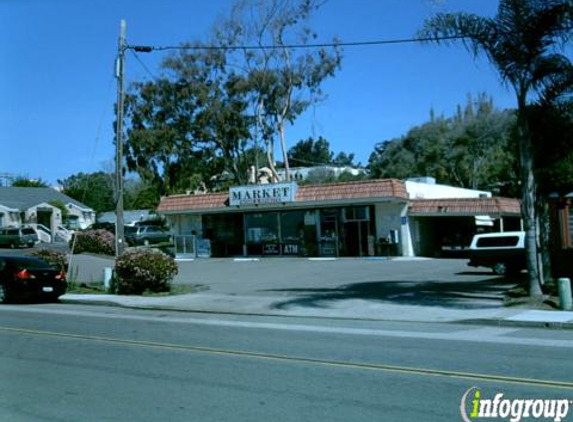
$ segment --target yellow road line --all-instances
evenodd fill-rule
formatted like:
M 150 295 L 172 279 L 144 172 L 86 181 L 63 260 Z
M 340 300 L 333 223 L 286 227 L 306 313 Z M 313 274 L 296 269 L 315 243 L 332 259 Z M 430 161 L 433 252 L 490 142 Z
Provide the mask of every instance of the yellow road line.
M 0 326 L 0 332 L 52 337 L 77 340 L 103 342 L 129 346 L 144 347 L 193 352 L 198 353 L 240 357 L 254 359 L 309 364 L 336 368 L 399 373 L 424 376 L 429 376 L 471 380 L 539 387 L 573 390 L 573 382 L 513 377 L 496 375 L 432 369 L 371 363 L 358 363 L 292 356 L 207 347 L 155 342 L 151 341 L 133 340 L 57 332 L 15 328 Z

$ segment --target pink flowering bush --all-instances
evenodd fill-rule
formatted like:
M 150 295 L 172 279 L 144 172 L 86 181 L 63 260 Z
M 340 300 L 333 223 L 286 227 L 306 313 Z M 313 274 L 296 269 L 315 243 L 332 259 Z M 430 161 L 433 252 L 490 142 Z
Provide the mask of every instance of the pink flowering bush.
M 117 258 L 115 268 L 116 277 L 115 284 L 117 294 L 134 294 L 139 295 L 146 291 L 157 293 L 162 292 L 166 292 L 170 290 L 170 283 L 175 275 L 178 273 L 178 267 L 173 258 L 161 252 L 150 249 L 132 249 L 125 252 Z
M 111 255 L 115 255 L 115 236 L 107 230 L 100 229 L 98 230 L 94 230 L 80 231 L 75 233 L 75 240 L 73 253 L 76 254 L 87 252 L 96 254 Z
M 36 249 L 29 254 L 43 260 L 48 263 L 56 269 L 62 271 L 66 271 L 68 263 L 67 255 L 61 251 L 48 249 Z

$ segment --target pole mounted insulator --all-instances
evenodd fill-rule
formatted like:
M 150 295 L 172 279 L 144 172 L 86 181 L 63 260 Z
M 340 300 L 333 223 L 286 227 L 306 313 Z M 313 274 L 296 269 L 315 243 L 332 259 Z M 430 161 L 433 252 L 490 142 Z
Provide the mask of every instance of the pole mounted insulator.
M 132 46 L 131 48 L 136 52 L 149 53 L 153 51 L 153 48 L 150 46 Z

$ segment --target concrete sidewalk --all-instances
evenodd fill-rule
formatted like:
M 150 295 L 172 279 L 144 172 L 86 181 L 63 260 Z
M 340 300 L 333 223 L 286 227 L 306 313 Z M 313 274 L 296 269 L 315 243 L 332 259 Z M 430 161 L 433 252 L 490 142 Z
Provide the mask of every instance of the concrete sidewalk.
M 207 292 L 175 296 L 157 297 L 126 296 L 103 294 L 66 294 L 59 299 L 65 303 L 109 305 L 140 309 L 247 315 L 253 315 L 371 320 L 409 322 L 469 323 L 506 326 L 548 327 L 573 329 L 573 312 L 533 310 L 510 308 L 455 309 L 436 306 L 422 306 L 386 303 L 357 299 L 338 300 L 331 303 L 323 303 L 319 306 L 302 306 L 295 304 L 283 306 L 283 302 L 271 296 L 233 295 Z

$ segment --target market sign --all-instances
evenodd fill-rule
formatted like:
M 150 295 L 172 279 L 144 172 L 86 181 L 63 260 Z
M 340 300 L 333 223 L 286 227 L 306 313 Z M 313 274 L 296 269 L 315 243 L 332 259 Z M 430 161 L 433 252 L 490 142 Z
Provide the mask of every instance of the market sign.
M 261 185 L 249 185 L 245 186 L 231 187 L 229 191 L 229 200 L 231 206 L 253 205 L 266 204 L 273 204 L 290 202 L 294 202 L 297 189 L 296 181 L 281 183 Z

